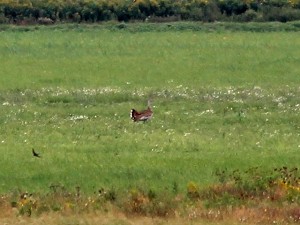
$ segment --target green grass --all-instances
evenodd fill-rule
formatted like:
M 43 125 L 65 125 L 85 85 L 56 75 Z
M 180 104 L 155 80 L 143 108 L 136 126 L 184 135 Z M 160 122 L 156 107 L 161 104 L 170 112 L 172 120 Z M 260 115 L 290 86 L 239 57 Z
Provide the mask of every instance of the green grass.
M 171 190 L 176 182 L 180 191 L 185 191 L 188 182 L 194 181 L 203 186 L 213 183 L 218 179 L 212 175 L 219 169 L 247 169 L 254 166 L 270 169 L 282 166 L 299 166 L 300 158 L 299 116 L 300 108 L 299 70 L 300 50 L 299 32 L 280 32 L 258 33 L 221 30 L 210 32 L 186 30 L 176 30 L 137 32 L 103 29 L 97 26 L 89 27 L 83 25 L 68 29 L 61 27 L 31 29 L 27 32 L 13 28 L 0 32 L 0 125 L 0 150 L 1 156 L 0 193 L 19 189 L 34 192 L 48 192 L 50 184 L 61 184 L 71 189 L 78 185 L 87 192 L 92 192 L 102 187 L 114 188 L 123 191 L 136 186 L 147 187 L 157 190 Z M 134 124 L 129 118 L 129 112 L 132 107 L 143 110 L 149 97 L 153 99 L 154 119 L 146 124 Z M 32 158 L 31 147 L 42 155 L 41 159 Z

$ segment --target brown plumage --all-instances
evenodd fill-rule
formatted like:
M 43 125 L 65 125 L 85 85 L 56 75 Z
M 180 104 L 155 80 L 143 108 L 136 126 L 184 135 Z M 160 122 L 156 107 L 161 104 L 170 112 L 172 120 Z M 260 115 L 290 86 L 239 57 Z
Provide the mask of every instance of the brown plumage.
M 147 109 L 142 111 L 138 111 L 134 109 L 131 110 L 130 114 L 130 118 L 135 122 L 143 121 L 144 122 L 152 118 L 153 114 L 153 112 L 150 105 L 150 100 L 148 100 L 148 105 Z

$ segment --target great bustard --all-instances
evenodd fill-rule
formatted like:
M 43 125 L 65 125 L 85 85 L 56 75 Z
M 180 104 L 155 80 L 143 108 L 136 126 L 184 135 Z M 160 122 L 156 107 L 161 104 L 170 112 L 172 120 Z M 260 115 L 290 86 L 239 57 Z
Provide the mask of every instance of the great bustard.
M 143 121 L 144 122 L 152 118 L 153 114 L 153 112 L 151 108 L 151 102 L 152 101 L 148 100 L 148 105 L 147 109 L 146 109 L 142 111 L 138 111 L 134 109 L 131 110 L 130 114 L 130 118 L 135 122 Z

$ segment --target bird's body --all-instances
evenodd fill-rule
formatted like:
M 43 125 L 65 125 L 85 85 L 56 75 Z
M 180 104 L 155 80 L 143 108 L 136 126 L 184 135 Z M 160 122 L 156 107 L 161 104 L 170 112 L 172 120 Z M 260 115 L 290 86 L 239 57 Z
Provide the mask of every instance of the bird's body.
M 134 109 L 131 110 L 130 114 L 130 118 L 135 122 L 143 121 L 144 122 L 152 118 L 153 114 L 153 112 L 150 105 L 150 101 L 148 99 L 148 105 L 147 109 L 142 111 L 138 111 Z
M 33 148 L 32 149 L 32 153 L 34 157 L 36 157 L 41 158 L 41 157 L 38 153 L 37 154 Z

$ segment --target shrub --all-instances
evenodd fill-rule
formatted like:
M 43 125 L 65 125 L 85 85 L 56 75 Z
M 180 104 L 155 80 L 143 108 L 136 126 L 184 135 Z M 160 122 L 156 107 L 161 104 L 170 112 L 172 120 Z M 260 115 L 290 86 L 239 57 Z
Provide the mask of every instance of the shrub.
M 283 8 L 277 7 L 265 7 L 262 12 L 263 12 L 263 19 L 266 21 L 275 21 L 286 22 L 290 21 L 299 20 L 300 18 L 300 10 L 287 7 L 281 7 Z
M 8 23 L 9 21 L 7 17 L 5 16 L 3 12 L 0 12 L 0 24 Z
M 264 200 L 276 201 L 278 202 L 283 201 L 294 202 L 298 204 L 300 200 L 300 181 L 298 168 L 289 169 L 286 167 L 276 169 L 272 172 L 268 171 L 264 171 L 257 167 L 245 171 L 235 170 L 231 172 L 224 170 L 215 172 L 219 180 L 220 184 L 211 186 L 209 190 L 200 191 L 200 197 L 208 202 L 207 205 L 212 206 L 219 206 L 242 204 L 253 201 L 261 200 L 266 199 Z
M 140 20 L 144 21 L 148 18 L 168 18 L 167 21 L 174 21 L 174 19 L 191 20 L 209 22 L 231 20 L 245 22 L 258 20 L 259 15 L 263 15 L 261 20 L 268 21 L 279 21 L 284 22 L 300 19 L 300 1 L 296 0 L 286 1 L 279 0 L 259 1 L 247 0 L 242 1 L 236 0 L 195 0 L 191 1 L 171 0 L 139 0 L 133 1 L 113 0 L 109 1 L 105 0 L 74 0 L 66 1 L 54 0 L 50 1 L 42 0 L 34 0 L 18 1 L 8 0 L 0 4 L 0 22 L 5 23 L 18 23 L 21 21 L 37 22 L 39 18 L 48 18 L 54 21 L 85 22 L 95 22 L 112 20 L 125 21 L 129 21 Z
M 222 18 L 221 12 L 217 5 L 215 1 L 211 1 L 213 2 L 210 2 L 203 7 L 203 16 L 202 20 L 205 22 L 213 22 Z
M 220 1 L 219 0 L 218 5 L 220 9 L 221 13 L 226 14 L 228 16 L 230 16 L 234 14 L 237 15 L 244 13 L 248 8 L 248 5 L 242 1 L 236 0 L 229 0 L 225 1 Z
M 189 198 L 194 200 L 199 198 L 200 196 L 199 191 L 199 187 L 196 183 L 191 181 L 191 182 L 188 183 L 187 188 L 187 195 Z
M 257 19 L 260 15 L 260 14 L 252 9 L 248 9 L 246 12 L 240 15 L 236 18 L 238 20 L 236 21 L 245 22 L 256 21 Z

